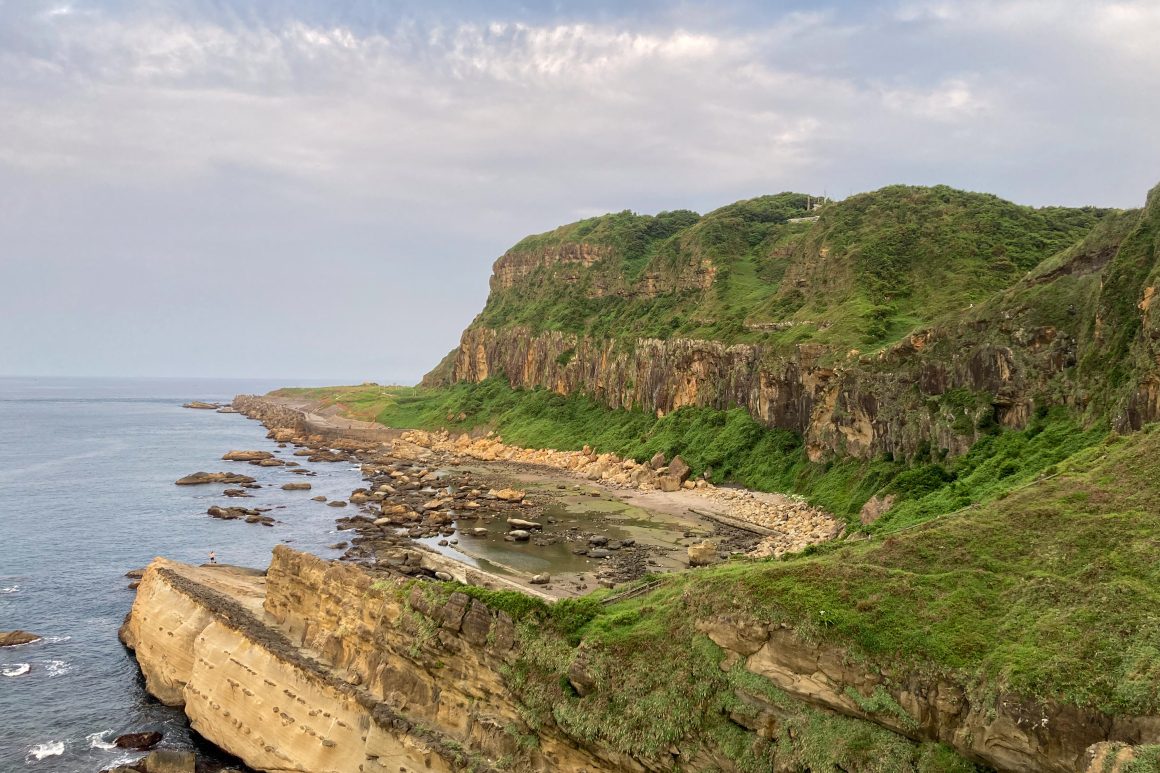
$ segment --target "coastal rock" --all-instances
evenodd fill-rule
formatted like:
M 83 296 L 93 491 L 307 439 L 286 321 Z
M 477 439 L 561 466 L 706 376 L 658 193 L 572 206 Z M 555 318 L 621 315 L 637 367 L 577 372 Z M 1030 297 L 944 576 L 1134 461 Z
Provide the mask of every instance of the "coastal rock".
M 288 491 L 309 490 L 312 488 L 312 484 L 308 482 L 291 482 L 282 485 L 280 489 Z
M 332 500 L 327 502 L 327 506 L 339 508 L 347 506 L 347 502 L 342 500 Z
M 525 530 L 516 529 L 509 532 L 508 535 L 512 540 L 519 541 L 528 541 L 530 538 L 530 532 Z
M 161 741 L 163 736 L 161 732 L 154 730 L 123 734 L 116 737 L 112 743 L 119 748 L 138 750 L 146 750 L 151 748 Z
M 16 646 L 38 641 L 44 637 L 27 631 L 19 630 L 5 632 L 0 632 L 0 647 Z
M 537 530 L 542 529 L 542 523 L 516 518 L 508 518 L 507 523 L 510 529 L 529 530 Z
M 896 498 L 894 494 L 883 496 L 873 495 L 865 504 L 860 513 L 860 520 L 863 525 L 869 525 L 875 522 L 893 506 Z
M 526 495 L 525 491 L 508 488 L 498 490 L 490 490 L 489 494 L 499 500 L 507 502 L 519 502 L 523 501 Z
M 235 473 L 217 472 L 212 473 L 199 471 L 175 481 L 176 485 L 228 484 L 239 484 L 243 485 L 255 483 L 255 478 Z
M 234 498 L 241 498 L 252 497 L 252 495 L 248 493 L 243 489 L 227 489 L 222 492 L 224 496 Z
M 196 773 L 196 756 L 193 752 L 165 749 L 152 751 L 145 759 L 144 768 L 147 773 Z
M 719 557 L 717 546 L 714 542 L 708 541 L 689 546 L 687 550 L 688 561 L 690 567 L 705 566 L 717 562 Z
M 595 679 L 587 668 L 582 654 L 573 661 L 568 670 L 567 675 L 569 683 L 581 697 L 585 697 L 595 692 L 597 688 L 597 684 Z
M 679 481 L 683 482 L 687 479 L 691 472 L 690 466 L 678 455 L 673 458 L 668 467 L 668 471 L 669 475 L 676 477 Z
M 183 408 L 206 410 L 217 410 L 220 406 L 219 404 L 199 401 L 192 401 L 182 405 Z
M 267 451 L 251 450 L 232 450 L 221 456 L 222 460 L 231 461 L 248 462 L 265 460 L 274 458 L 273 454 Z

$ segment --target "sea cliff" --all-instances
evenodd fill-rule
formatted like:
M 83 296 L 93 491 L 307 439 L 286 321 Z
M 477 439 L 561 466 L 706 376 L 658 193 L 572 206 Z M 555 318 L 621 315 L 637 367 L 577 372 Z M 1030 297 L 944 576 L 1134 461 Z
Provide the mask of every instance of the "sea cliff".
M 366 771 L 539 770 L 579 771 L 742 770 L 709 734 L 694 733 L 669 751 L 637 756 L 570 736 L 551 720 L 529 726 L 526 701 L 512 684 L 527 645 L 519 621 L 474 597 L 439 586 L 434 590 L 360 568 L 277 547 L 267 573 L 224 567 L 195 567 L 157 558 L 146 570 L 121 638 L 136 654 L 150 692 L 168 705 L 183 706 L 195 730 L 259 771 Z M 796 715 L 815 707 L 882 726 L 914 740 L 943 741 L 968 756 L 1004 771 L 1073 773 L 1085 770 L 1095 755 L 1107 753 L 1109 740 L 1129 743 L 1160 734 L 1160 718 L 1113 718 L 1071 707 L 1029 702 L 1012 695 L 977 695 L 950 680 L 917 673 L 886 678 L 847 658 L 845 652 L 804 642 L 788 629 L 759 625 L 734 615 L 697 620 L 696 628 L 722 649 L 722 670 L 742 666 L 752 679 L 737 694 L 729 722 L 752 744 L 792 733 Z M 600 689 L 581 647 L 565 670 L 579 695 Z M 807 770 L 787 754 L 776 770 Z M 770 698 L 781 690 L 791 701 Z

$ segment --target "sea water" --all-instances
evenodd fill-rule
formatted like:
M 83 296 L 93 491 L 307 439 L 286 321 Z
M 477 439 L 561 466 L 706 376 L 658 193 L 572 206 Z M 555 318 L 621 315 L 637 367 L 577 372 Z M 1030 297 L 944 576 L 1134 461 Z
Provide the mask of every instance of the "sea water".
M 154 555 L 201 564 L 213 549 L 219 562 L 265 568 L 273 547 L 280 543 L 335 558 L 340 552 L 325 547 L 344 538 L 334 527 L 335 510 L 309 498 L 316 495 L 345 499 L 362 477 L 349 463 L 307 465 L 319 474 L 315 477 L 298 476 L 285 468 L 266 468 L 219 460 L 230 449 L 262 449 L 288 455 L 293 449 L 277 449 L 259 424 L 240 415 L 181 408 L 189 400 L 227 401 L 238 392 L 259 393 L 284 384 L 249 381 L 199 380 L 119 380 L 0 378 L 0 630 L 24 629 L 45 637 L 37 643 L 0 649 L 0 771 L 93 772 L 139 755 L 114 748 L 110 742 L 118 734 L 156 725 L 166 733 L 162 747 L 195 748 L 211 758 L 216 752 L 191 733 L 180 711 L 163 706 L 146 694 L 136 665 L 116 634 L 134 599 L 124 572 L 145 566 Z M 175 486 L 173 481 L 194 471 L 235 471 L 255 477 L 262 485 L 253 498 L 225 499 L 222 485 Z M 205 511 L 212 504 L 275 508 L 268 513 L 279 521 L 273 528 L 211 518 Z M 312 482 L 312 491 L 283 492 L 280 485 L 291 480 Z

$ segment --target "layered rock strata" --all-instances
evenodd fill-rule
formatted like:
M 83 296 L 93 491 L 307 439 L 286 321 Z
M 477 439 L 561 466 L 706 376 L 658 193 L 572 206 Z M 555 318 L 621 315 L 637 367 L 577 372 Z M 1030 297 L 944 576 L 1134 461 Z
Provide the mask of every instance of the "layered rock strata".
M 523 722 L 520 704 L 504 680 L 519 651 L 519 630 L 509 617 L 462 593 L 428 595 L 415 586 L 350 565 L 329 562 L 279 546 L 267 574 L 228 567 L 193 567 L 157 558 L 144 573 L 133 610 L 122 630 L 123 641 L 135 651 L 149 691 L 163 702 L 184 707 L 196 731 L 260 771 L 400 773 L 491 768 L 569 771 L 656 771 L 672 769 L 672 759 L 638 759 L 568 737 L 549 720 L 534 731 Z M 701 620 L 697 627 L 726 652 L 722 668 L 744 667 L 804 703 L 879 724 L 915 740 L 938 740 L 1001 771 L 1071 773 L 1084 770 L 1109 749 L 1160 738 L 1160 717 L 1111 717 L 1069 706 L 1031 703 L 1011 695 L 973 696 L 952 678 L 926 674 L 883 674 L 847 659 L 841 652 L 800 641 L 790 630 L 731 618 Z M 784 708 L 747 691 L 737 697 L 752 709 L 736 720 L 759 737 L 776 737 Z M 707 737 L 691 763 L 733 769 Z

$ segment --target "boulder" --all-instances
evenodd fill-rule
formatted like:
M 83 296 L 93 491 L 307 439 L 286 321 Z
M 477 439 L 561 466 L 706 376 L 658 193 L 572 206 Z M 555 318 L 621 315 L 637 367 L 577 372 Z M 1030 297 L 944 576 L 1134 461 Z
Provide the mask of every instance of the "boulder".
M 309 490 L 312 488 L 312 484 L 308 482 L 291 482 L 282 485 L 282 490 L 290 491 Z
M 678 455 L 668 464 L 668 474 L 677 478 L 683 483 L 689 476 L 691 472 L 690 466 Z
M 595 678 L 588 672 L 582 658 L 579 658 L 570 665 L 567 676 L 568 680 L 571 685 L 582 698 L 596 691 L 597 686 Z
M 347 502 L 342 500 L 333 500 L 326 503 L 331 507 L 347 507 Z
M 542 574 L 537 574 L 531 577 L 529 581 L 531 584 L 544 585 L 549 584 L 551 579 L 550 574 L 544 573 Z
M 235 473 L 217 472 L 211 473 L 199 471 L 175 481 L 175 485 L 197 485 L 218 483 L 223 484 L 238 484 L 243 485 L 255 483 L 255 478 Z
M 231 488 L 223 491 L 224 496 L 236 498 L 251 497 L 252 496 L 243 489 Z
M 666 460 L 663 452 L 657 452 L 650 460 L 648 464 L 653 470 L 658 470 L 665 466 Z
M 509 532 L 508 536 L 509 536 L 516 541 L 528 541 L 530 538 L 530 532 L 526 530 L 517 529 Z
M 20 630 L 5 632 L 0 632 L 0 647 L 15 646 L 29 643 L 37 641 L 44 637 L 30 632 Z
M 542 523 L 516 518 L 508 518 L 507 523 L 510 529 L 531 530 L 542 529 Z
M 519 490 L 506 488 L 499 490 L 491 490 L 489 493 L 501 501 L 514 502 L 520 502 L 525 498 L 526 492 Z
M 183 404 L 182 408 L 186 408 L 204 410 L 217 410 L 220 406 L 219 404 L 200 401 L 191 401 Z
M 275 456 L 271 453 L 266 451 L 250 450 L 231 450 L 222 456 L 222 460 L 246 462 L 271 459 Z
M 659 489 L 664 492 L 673 492 L 681 490 L 682 482 L 676 475 L 662 475 L 657 477 L 656 484 Z
M 883 497 L 875 495 L 868 500 L 863 507 L 860 513 L 860 520 L 863 525 L 869 525 L 875 522 L 891 508 L 896 499 L 895 495 L 891 494 Z
M 328 499 L 324 496 L 320 495 L 311 498 L 312 501 L 321 502 L 326 502 L 327 500 Z
M 112 743 L 119 748 L 138 750 L 146 750 L 151 748 L 161 741 L 163 736 L 161 732 L 154 730 L 140 732 L 123 734 L 116 737 Z
M 145 759 L 145 773 L 196 773 L 196 757 L 193 752 L 164 749 L 152 751 Z
M 689 567 L 704 566 L 717 562 L 718 558 L 717 545 L 710 541 L 706 541 L 689 546 L 687 550 Z

